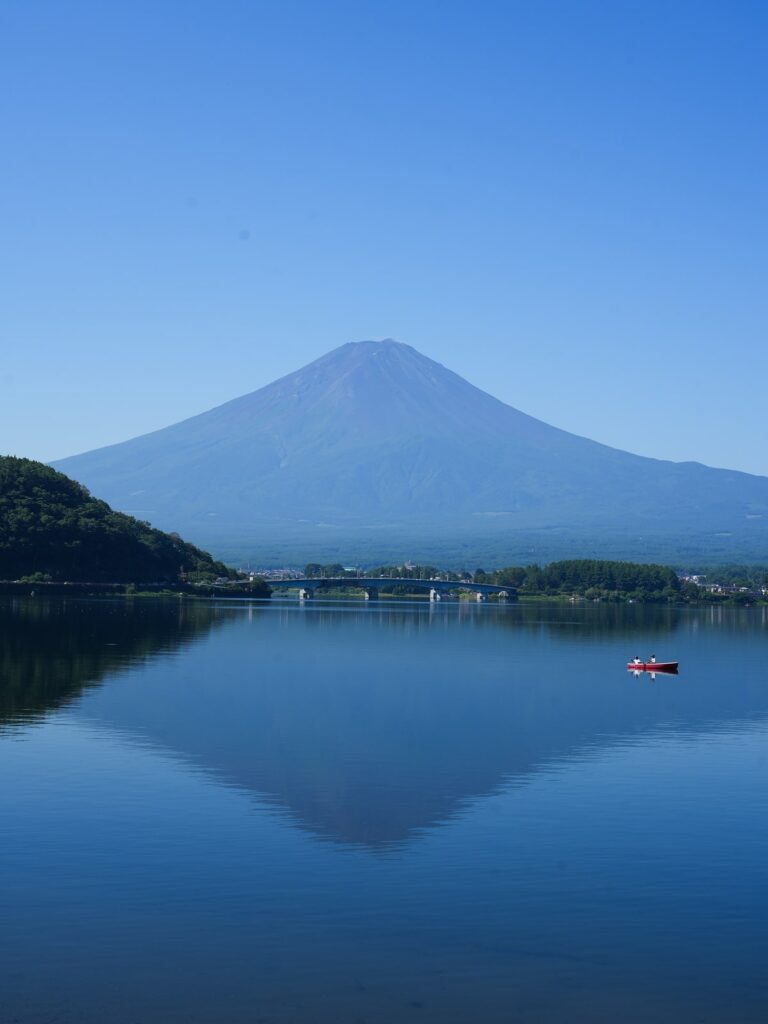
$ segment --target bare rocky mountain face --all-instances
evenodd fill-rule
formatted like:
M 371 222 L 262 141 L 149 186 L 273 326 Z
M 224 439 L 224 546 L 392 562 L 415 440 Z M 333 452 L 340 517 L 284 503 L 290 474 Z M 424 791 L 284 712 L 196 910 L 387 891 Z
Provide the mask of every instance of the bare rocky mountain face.
M 336 551 L 353 557 L 419 554 L 414 544 L 465 562 L 490 552 L 516 560 L 571 554 L 654 555 L 692 546 L 716 557 L 768 557 L 768 478 L 691 463 L 675 463 L 636 456 L 557 429 L 501 402 L 409 346 L 389 341 L 349 343 L 266 387 L 167 428 L 118 444 L 59 461 L 53 464 L 113 506 L 230 556 L 309 558 Z

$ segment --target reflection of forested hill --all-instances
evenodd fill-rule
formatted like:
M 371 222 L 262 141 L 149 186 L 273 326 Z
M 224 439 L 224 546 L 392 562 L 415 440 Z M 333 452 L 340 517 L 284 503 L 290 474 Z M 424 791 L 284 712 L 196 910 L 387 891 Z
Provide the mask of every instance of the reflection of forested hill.
M 223 613 L 208 605 L 179 601 L 72 601 L 40 599 L 0 599 L 0 726 L 30 719 L 65 704 L 87 687 L 97 684 L 108 674 L 159 654 L 176 650 L 203 636 Z
M 322 607 L 264 607 L 231 621 L 174 674 L 153 672 L 136 678 L 130 688 L 104 687 L 83 702 L 88 716 L 134 732 L 208 770 L 213 776 L 287 809 L 302 828 L 337 841 L 384 848 L 452 818 L 465 803 L 507 784 L 523 781 L 546 766 L 637 740 L 659 728 L 690 735 L 768 714 L 768 695 L 761 670 L 766 631 L 763 612 L 720 614 L 721 627 L 712 629 L 712 611 L 539 605 L 501 609 L 407 607 L 402 605 Z M 626 657 L 651 645 L 660 653 L 673 652 L 683 663 L 683 675 L 650 683 L 626 673 Z M 739 630 L 737 647 L 729 630 Z

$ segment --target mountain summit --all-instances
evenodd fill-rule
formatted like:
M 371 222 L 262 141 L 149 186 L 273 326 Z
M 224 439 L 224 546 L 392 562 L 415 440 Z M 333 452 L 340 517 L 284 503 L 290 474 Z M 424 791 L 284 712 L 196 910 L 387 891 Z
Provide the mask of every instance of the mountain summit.
M 632 455 L 557 429 L 502 403 L 408 345 L 389 340 L 348 343 L 270 385 L 197 416 L 132 440 L 54 463 L 116 507 L 216 547 L 245 549 L 258 538 L 291 537 L 310 558 L 332 530 L 342 539 L 363 530 L 373 549 L 376 535 L 392 527 L 434 539 L 442 535 L 470 543 L 479 535 L 508 536 L 516 531 L 577 530 L 585 534 L 740 535 L 768 526 L 768 478 L 686 463 L 674 463 Z

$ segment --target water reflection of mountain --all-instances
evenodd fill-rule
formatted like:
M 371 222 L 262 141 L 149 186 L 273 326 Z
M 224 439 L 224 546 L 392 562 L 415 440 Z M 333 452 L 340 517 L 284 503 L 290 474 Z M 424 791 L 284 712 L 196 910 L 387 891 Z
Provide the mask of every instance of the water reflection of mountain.
M 296 609 L 296 605 L 253 610 L 212 634 L 175 673 L 152 671 L 133 679 L 131 687 L 105 687 L 82 698 L 84 713 L 174 751 L 225 783 L 242 788 L 287 810 L 302 828 L 336 841 L 386 849 L 454 817 L 468 801 L 526 779 L 544 767 L 638 740 L 655 729 L 687 735 L 750 722 L 768 714 L 768 693 L 761 670 L 766 634 L 766 615 L 734 612 L 712 630 L 710 611 L 662 615 L 634 612 L 619 621 L 610 616 L 587 621 L 590 611 L 546 621 L 551 608 L 537 607 L 516 618 L 517 610 L 340 607 Z M 652 686 L 626 675 L 627 635 L 640 650 L 651 640 L 672 640 L 684 674 Z M 580 622 L 592 641 L 562 632 Z M 739 630 L 737 648 L 731 630 Z
M 177 601 L 70 601 L 41 598 L 0 600 L 0 726 L 24 723 L 69 703 L 86 688 L 99 684 L 105 677 L 161 654 L 181 649 L 205 635 L 223 614 L 209 605 Z

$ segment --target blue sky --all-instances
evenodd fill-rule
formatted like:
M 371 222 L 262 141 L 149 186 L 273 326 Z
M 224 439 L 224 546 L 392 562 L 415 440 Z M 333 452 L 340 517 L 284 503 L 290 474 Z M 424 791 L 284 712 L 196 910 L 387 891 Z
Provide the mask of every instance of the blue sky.
M 558 426 L 634 452 L 768 473 L 764 418 L 768 356 L 765 289 L 768 73 L 766 69 L 768 6 L 750 2 L 379 2 L 91 2 L 4 0 L 0 6 L 2 185 L 0 192 L 0 451 L 49 460 L 138 435 L 259 387 L 349 340 L 390 337 L 406 341 L 507 402 Z

